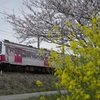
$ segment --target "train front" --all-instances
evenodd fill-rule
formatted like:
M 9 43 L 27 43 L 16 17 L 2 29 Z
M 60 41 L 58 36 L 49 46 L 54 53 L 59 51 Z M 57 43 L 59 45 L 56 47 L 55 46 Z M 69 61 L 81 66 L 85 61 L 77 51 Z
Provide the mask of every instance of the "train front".
M 0 40 L 0 63 L 5 62 L 5 52 L 4 47 L 2 42 Z
M 2 47 L 2 42 L 0 40 L 0 64 L 1 62 L 2 59 L 1 59 Z

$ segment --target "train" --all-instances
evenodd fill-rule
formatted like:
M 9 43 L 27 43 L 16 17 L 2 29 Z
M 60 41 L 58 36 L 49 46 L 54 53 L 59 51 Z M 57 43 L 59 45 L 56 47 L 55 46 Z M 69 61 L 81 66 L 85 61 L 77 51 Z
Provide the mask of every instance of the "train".
M 50 56 L 50 51 L 46 49 L 43 49 L 43 54 L 41 55 L 38 48 L 34 47 L 30 45 L 26 46 L 28 45 L 25 45 L 17 43 L 12 42 L 8 40 L 2 40 L 4 41 L 0 41 L 0 70 L 9 71 L 14 71 L 29 72 L 35 72 L 48 73 L 46 72 L 50 73 L 52 72 L 52 68 L 49 66 L 48 59 L 49 54 Z

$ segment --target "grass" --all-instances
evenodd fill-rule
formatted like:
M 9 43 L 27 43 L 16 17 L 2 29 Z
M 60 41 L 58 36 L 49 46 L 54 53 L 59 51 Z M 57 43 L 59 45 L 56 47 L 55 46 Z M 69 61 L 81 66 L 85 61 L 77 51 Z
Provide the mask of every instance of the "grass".
M 4 71 L 2 75 L 0 73 L 0 95 L 6 95 L 15 94 L 30 93 L 45 91 L 48 91 L 57 90 L 57 89 L 54 84 L 57 80 L 58 82 L 58 79 L 53 75 L 45 75 L 47 74 L 43 75 L 32 74 L 26 73 L 6 73 L 8 72 L 4 73 Z M 43 83 L 43 87 L 41 88 L 36 85 L 36 81 L 39 80 Z

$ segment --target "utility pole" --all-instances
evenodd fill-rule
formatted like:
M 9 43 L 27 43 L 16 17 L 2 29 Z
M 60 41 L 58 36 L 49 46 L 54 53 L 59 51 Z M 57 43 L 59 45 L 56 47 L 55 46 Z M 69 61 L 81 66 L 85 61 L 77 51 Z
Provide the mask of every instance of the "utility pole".
M 39 34 L 37 37 L 37 48 L 40 49 L 41 38 Z
M 40 46 L 40 38 L 38 34 L 37 41 L 37 47 L 39 50 Z
M 61 29 L 60 28 L 61 36 L 61 41 L 62 51 L 62 55 L 64 55 L 65 51 L 64 42 L 65 44 L 64 40 L 63 27 L 63 22 L 61 22 L 61 27 L 60 25 Z

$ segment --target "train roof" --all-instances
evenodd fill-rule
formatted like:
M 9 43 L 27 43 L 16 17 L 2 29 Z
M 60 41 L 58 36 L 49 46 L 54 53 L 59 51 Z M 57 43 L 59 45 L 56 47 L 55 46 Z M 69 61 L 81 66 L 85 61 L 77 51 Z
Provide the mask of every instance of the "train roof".
M 25 45 L 18 43 L 11 42 L 8 40 L 4 40 L 4 42 L 3 40 L 4 44 L 11 46 L 19 47 L 26 48 L 37 49 L 39 49 L 30 45 Z
M 25 48 L 29 49 L 33 49 L 37 50 L 39 49 L 30 45 L 25 45 L 17 43 L 11 42 L 8 40 L 4 40 L 4 42 L 3 40 L 4 44 L 15 47 L 23 48 L 27 49 Z M 50 50 L 46 49 L 42 48 L 44 49 L 43 50 L 48 51 Z

